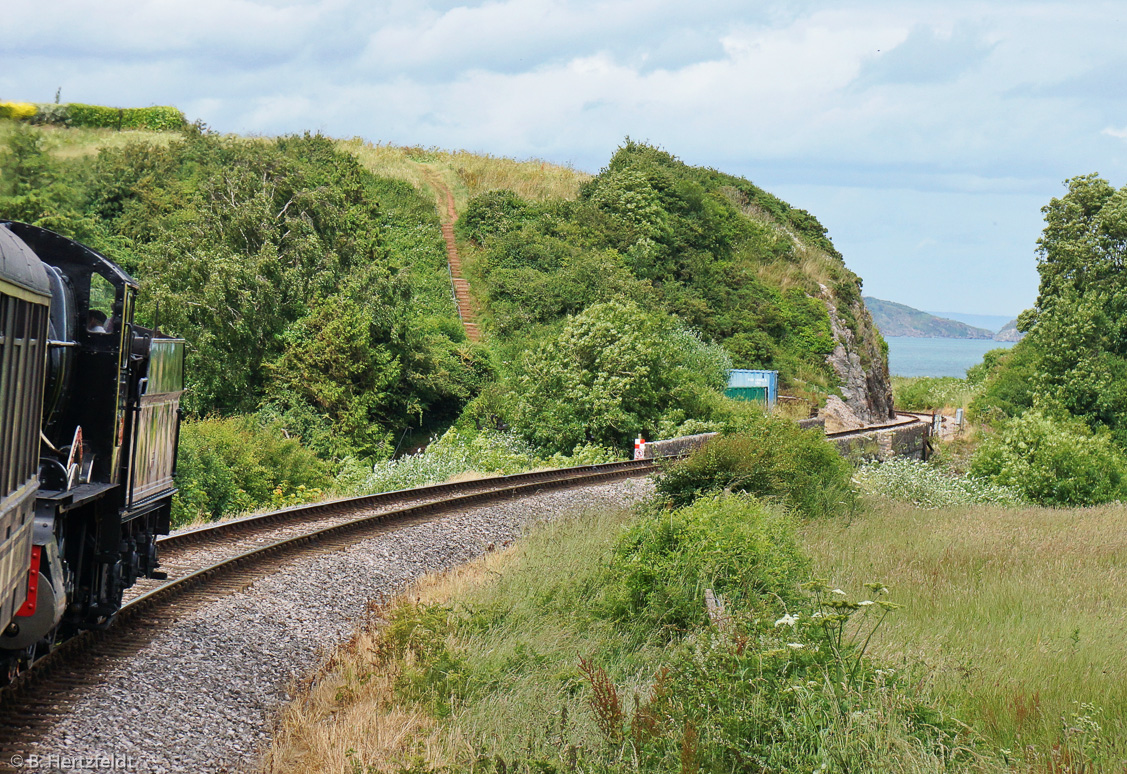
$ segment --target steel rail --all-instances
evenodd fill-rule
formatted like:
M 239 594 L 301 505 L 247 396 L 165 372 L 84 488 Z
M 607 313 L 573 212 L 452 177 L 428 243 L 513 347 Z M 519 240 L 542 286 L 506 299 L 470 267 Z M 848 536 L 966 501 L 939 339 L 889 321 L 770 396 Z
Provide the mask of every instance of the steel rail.
M 103 630 L 82 632 L 59 645 L 0 691 L 0 772 L 7 760 L 5 754 L 25 752 L 29 738 L 64 715 L 79 691 L 97 682 L 107 663 L 137 652 L 160 633 L 163 627 L 159 619 L 175 622 L 210 602 L 244 589 L 289 561 L 311 552 L 326 553 L 348 547 L 367 535 L 496 502 L 521 498 L 547 491 L 593 485 L 649 473 L 657 467 L 651 459 L 562 470 L 572 474 L 560 477 L 560 470 L 492 479 L 509 485 L 443 498 L 380 512 L 277 541 L 233 556 L 167 583 L 139 597 L 121 609 Z M 380 494 L 338 501 L 330 505 L 350 504 L 353 511 L 370 510 L 373 498 L 379 503 Z M 424 490 L 433 494 L 457 489 L 459 485 L 439 485 L 387 495 Z
M 299 523 L 309 518 L 378 507 L 413 500 L 428 498 L 440 498 L 446 495 L 479 490 L 487 491 L 530 483 L 574 478 L 600 472 L 646 468 L 649 460 L 630 460 L 616 462 L 537 471 L 526 473 L 488 477 L 453 483 L 437 484 L 368 495 L 364 495 L 289 507 L 270 512 L 221 521 L 183 530 L 158 538 L 158 550 L 177 549 L 216 538 L 227 537 L 260 528 L 289 523 Z

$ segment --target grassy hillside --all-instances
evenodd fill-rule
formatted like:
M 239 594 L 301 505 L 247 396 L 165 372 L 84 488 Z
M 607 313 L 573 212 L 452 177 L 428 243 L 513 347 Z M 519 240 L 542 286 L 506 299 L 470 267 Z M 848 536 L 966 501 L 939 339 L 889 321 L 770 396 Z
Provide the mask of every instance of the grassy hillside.
M 463 216 L 459 234 L 475 292 L 493 334 L 516 341 L 594 302 L 624 295 L 650 308 L 672 313 L 712 340 L 722 343 L 737 367 L 778 368 L 789 387 L 833 390 L 839 378 L 825 360 L 835 344 L 825 300 L 836 301 L 849 328 L 860 333 L 868 324 L 850 309 L 859 305 L 859 279 L 847 269 L 820 224 L 812 216 L 785 203 L 747 181 L 712 170 L 688 167 L 666 152 L 629 141 L 595 178 L 539 162 L 518 163 L 463 154 L 351 145 L 370 169 L 426 186 L 437 175 L 453 190 Z

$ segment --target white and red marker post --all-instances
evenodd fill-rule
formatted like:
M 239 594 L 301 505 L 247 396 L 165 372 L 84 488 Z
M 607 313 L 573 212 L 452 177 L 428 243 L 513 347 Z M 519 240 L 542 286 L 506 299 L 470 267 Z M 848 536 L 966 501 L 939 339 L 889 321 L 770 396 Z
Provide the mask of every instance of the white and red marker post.
M 644 459 L 644 455 L 646 442 L 645 439 L 639 436 L 635 439 L 634 450 L 634 459 L 639 460 Z

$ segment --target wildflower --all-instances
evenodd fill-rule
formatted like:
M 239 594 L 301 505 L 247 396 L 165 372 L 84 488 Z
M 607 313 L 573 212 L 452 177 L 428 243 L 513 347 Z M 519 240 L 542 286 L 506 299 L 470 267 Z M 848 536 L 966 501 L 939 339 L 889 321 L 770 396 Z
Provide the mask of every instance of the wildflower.
M 802 643 L 788 643 L 788 647 L 795 650 L 804 648 L 806 646 Z
M 798 615 L 785 614 L 783 617 L 777 620 L 774 625 L 776 628 L 780 626 L 785 625 L 794 627 L 798 619 Z
M 871 600 L 863 600 L 858 603 L 858 605 L 863 607 L 872 605 L 875 603 Z
M 846 592 L 840 589 L 840 588 L 836 588 L 831 591 L 832 594 L 834 594 L 842 596 L 847 596 Z

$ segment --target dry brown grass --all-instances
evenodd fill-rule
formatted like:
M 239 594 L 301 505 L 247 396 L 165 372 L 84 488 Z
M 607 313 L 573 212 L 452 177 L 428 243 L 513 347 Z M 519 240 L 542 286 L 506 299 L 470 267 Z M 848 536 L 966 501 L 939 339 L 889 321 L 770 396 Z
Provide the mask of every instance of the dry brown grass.
M 1054 746 L 1075 743 L 1077 718 L 1089 713 L 1081 705 L 1092 705 L 1101 729 L 1099 734 L 1110 764 L 1093 764 L 1083 771 L 1127 771 L 1127 659 L 1123 654 L 1127 617 L 1127 507 L 1117 505 L 1080 509 L 970 507 L 928 511 L 882 501 L 852 523 L 812 522 L 806 526 L 806 541 L 822 574 L 838 585 L 857 587 L 868 581 L 883 581 L 906 608 L 893 616 L 872 650 L 880 660 L 905 666 L 922 679 L 921 686 L 959 707 L 977 727 L 1003 746 L 1025 751 L 1026 762 L 1048 765 Z
M 276 719 L 272 747 L 261 764 L 261 771 L 270 774 L 356 774 L 358 762 L 382 761 L 378 768 L 363 768 L 365 772 L 393 772 L 420 760 L 431 767 L 442 765 L 452 744 L 458 746 L 448 732 L 441 734 L 431 716 L 407 710 L 394 700 L 394 687 L 402 665 L 384 654 L 381 633 L 386 605 L 371 602 L 366 616 L 350 640 L 321 667 L 294 689 L 295 696 Z M 423 605 L 439 604 L 463 596 L 497 574 L 519 554 L 519 545 L 441 573 L 424 576 L 404 594 L 407 598 Z
M 461 151 L 449 151 L 369 143 L 359 138 L 338 142 L 339 147 L 353 154 L 371 171 L 379 175 L 406 181 L 418 189 L 430 186 L 431 176 L 437 176 L 453 193 L 457 210 L 462 211 L 472 197 L 483 192 L 501 189 L 511 190 L 527 200 L 572 199 L 577 198 L 580 184 L 591 176 L 574 169 L 538 160 L 521 161 Z M 439 207 L 440 216 L 445 217 L 444 207 Z

